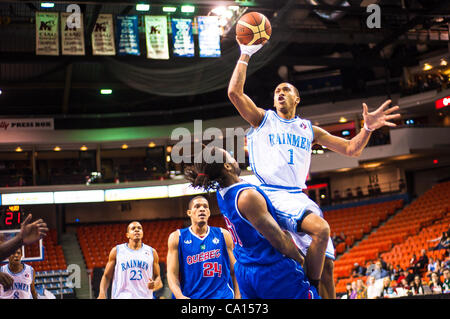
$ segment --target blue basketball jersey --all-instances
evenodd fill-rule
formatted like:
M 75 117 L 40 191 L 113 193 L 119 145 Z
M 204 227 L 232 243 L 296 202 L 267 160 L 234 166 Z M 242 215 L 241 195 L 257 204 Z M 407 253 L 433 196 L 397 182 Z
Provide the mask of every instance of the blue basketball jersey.
M 236 260 L 234 268 L 242 299 L 313 299 L 320 298 L 315 288 L 310 286 L 303 269 L 299 263 L 283 255 L 277 250 L 252 226 L 250 222 L 241 215 L 238 208 L 238 199 L 241 192 L 246 189 L 255 189 L 265 198 L 268 210 L 276 221 L 275 210 L 266 194 L 259 187 L 244 182 L 240 182 L 217 192 L 218 204 L 235 242 L 234 253 Z
M 234 299 L 234 294 L 233 285 L 230 270 L 230 262 L 227 250 L 225 239 L 220 228 L 209 226 L 206 236 L 202 238 L 193 233 L 190 227 L 178 230 L 180 231 L 179 244 L 180 284 L 183 295 L 195 299 Z
M 237 204 L 238 198 L 241 191 L 251 188 L 256 190 L 263 195 L 266 200 L 268 210 L 275 219 L 274 208 L 267 196 L 261 189 L 254 185 L 249 184 L 245 182 L 240 182 L 217 192 L 217 198 L 219 207 L 223 215 L 227 225 L 235 243 L 234 252 L 235 257 L 241 264 L 270 264 L 279 261 L 284 256 L 278 251 L 252 226 L 250 222 L 241 215 L 238 209 Z

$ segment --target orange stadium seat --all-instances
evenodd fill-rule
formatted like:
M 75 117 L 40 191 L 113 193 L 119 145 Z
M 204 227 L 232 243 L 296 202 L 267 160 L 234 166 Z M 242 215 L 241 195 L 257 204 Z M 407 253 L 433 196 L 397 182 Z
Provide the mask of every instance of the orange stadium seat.
M 445 182 L 434 186 L 390 219 L 386 223 L 370 233 L 366 238 L 351 248 L 336 260 L 334 277 L 336 282 L 336 293 L 345 293 L 345 284 L 356 279 L 351 277 L 351 268 L 358 258 L 364 257 L 366 261 L 374 261 L 380 255 L 385 261 L 395 266 L 399 265 L 404 269 L 409 267 L 409 262 L 413 254 L 419 257 L 422 249 L 426 249 L 429 257 L 442 259 L 446 250 L 427 251 L 438 243 L 430 241 L 440 237 L 443 232 L 449 229 L 450 221 L 450 182 Z M 386 212 L 390 215 L 403 206 L 398 200 L 394 205 L 386 208 Z M 355 223 L 354 228 L 359 228 L 361 224 Z M 342 213 L 341 219 L 347 214 Z

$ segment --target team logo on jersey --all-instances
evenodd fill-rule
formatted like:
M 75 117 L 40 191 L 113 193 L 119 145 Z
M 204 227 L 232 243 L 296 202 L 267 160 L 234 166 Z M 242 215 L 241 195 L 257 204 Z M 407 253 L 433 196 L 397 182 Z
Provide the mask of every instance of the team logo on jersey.
M 199 247 L 203 250 L 207 249 L 206 248 L 206 245 L 204 244 L 203 244 Z
M 29 274 L 26 273 L 25 276 L 27 279 L 29 276 Z
M 303 129 L 307 129 L 307 126 L 302 122 L 300 125 L 301 128 Z
M 216 237 L 211 241 L 215 244 L 218 244 L 220 242 L 218 238 Z
M 191 244 L 192 242 L 192 240 L 185 240 L 184 243 L 187 244 Z

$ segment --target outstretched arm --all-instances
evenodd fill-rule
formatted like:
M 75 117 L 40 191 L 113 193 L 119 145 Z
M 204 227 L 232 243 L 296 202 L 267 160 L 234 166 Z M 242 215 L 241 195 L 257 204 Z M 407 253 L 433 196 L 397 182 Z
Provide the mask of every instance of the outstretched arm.
M 3 260 L 7 258 L 15 252 L 19 248 L 23 245 L 28 245 L 33 243 L 46 236 L 48 231 L 47 224 L 41 219 L 37 220 L 30 224 L 32 216 L 30 213 L 26 218 L 21 225 L 21 228 L 19 234 L 13 238 L 1 244 L 0 245 L 0 260 Z
M 245 189 L 240 195 L 238 199 L 238 208 L 241 213 L 255 228 L 259 232 L 268 240 L 273 247 L 286 256 L 297 261 L 302 265 L 304 261 L 297 248 L 293 242 L 291 237 L 283 231 L 268 210 L 265 198 L 255 189 Z
M 240 45 L 241 49 L 241 54 L 232 75 L 228 88 L 228 96 L 233 105 L 234 105 L 242 117 L 253 127 L 258 127 L 264 118 L 265 110 L 258 108 L 255 104 L 244 92 L 244 86 L 246 78 L 247 66 L 253 51 L 251 50 L 247 52 L 245 51 L 254 48 L 255 52 L 263 45 L 258 45 L 250 46 Z
M 384 126 L 395 127 L 395 123 L 389 121 L 400 118 L 400 114 L 391 114 L 399 109 L 398 105 L 388 109 L 386 109 L 391 102 L 391 100 L 387 100 L 376 110 L 372 112 L 368 112 L 368 106 L 363 102 L 363 109 L 364 127 L 356 136 L 349 140 L 336 136 L 330 134 L 323 129 L 313 125 L 313 129 L 315 138 L 314 143 L 322 145 L 340 154 L 348 156 L 358 157 L 366 146 L 370 138 L 372 131 Z

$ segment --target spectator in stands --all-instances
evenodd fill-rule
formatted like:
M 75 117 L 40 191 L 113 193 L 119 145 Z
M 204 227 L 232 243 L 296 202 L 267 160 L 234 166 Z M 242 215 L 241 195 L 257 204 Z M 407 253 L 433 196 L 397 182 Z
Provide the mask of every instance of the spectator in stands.
M 351 290 L 350 299 L 356 299 L 357 295 L 357 292 L 356 281 L 353 281 L 351 284 Z
M 376 283 L 375 277 L 371 276 L 368 276 L 367 285 L 367 299 L 375 299 L 379 297 L 380 295 L 380 290 Z
M 443 291 L 443 285 L 437 273 L 433 272 L 431 275 L 431 282 L 430 280 L 429 286 L 433 294 L 441 294 Z
M 412 295 L 411 288 L 406 279 L 407 278 L 403 278 L 400 283 L 400 285 L 399 283 L 396 290 L 397 290 L 398 297 L 399 296 L 408 296 Z
M 449 231 L 445 232 L 443 232 L 441 237 L 429 241 L 435 241 L 439 240 L 439 243 L 434 247 L 429 250 L 433 250 L 448 249 L 450 248 L 450 236 Z
M 409 262 L 409 267 L 406 269 L 409 270 L 415 271 L 416 265 L 416 264 L 418 260 L 415 254 L 413 252 L 413 254 Z
M 375 264 L 370 261 L 368 261 L 366 265 L 366 274 L 369 275 L 375 270 Z
M 351 299 L 352 290 L 352 286 L 351 283 L 347 283 L 346 286 L 346 290 L 345 294 L 340 298 L 342 299 Z
M 365 268 L 361 266 L 357 263 L 354 263 L 354 266 L 352 270 L 352 276 L 355 277 L 360 277 L 365 275 Z
M 382 268 L 382 264 L 380 260 L 378 260 L 375 264 L 375 269 L 368 275 L 375 277 L 376 280 L 384 278 L 389 276 L 389 275 L 388 271 Z
M 450 293 L 450 268 L 449 270 L 448 268 L 443 270 L 443 275 L 444 279 L 443 286 L 443 292 L 446 293 Z
M 380 295 L 380 298 L 388 298 L 397 297 L 397 292 L 396 288 L 391 285 L 391 281 L 389 277 L 385 277 L 383 280 L 383 288 Z
M 425 271 L 429 262 L 429 259 L 427 255 L 426 254 L 426 250 L 424 249 L 421 250 L 421 255 L 418 260 L 415 266 L 415 270 L 416 274 L 420 274 Z
M 356 282 L 356 288 L 357 294 L 356 299 L 367 299 L 367 288 L 364 284 L 362 279 L 358 279 Z
M 429 262 L 427 266 L 427 271 L 431 273 L 435 272 L 437 268 L 438 267 L 440 267 L 440 265 L 438 266 L 438 262 L 433 259 L 431 256 L 429 259 Z
M 411 290 L 414 296 L 415 295 L 424 295 L 424 290 L 421 279 L 419 275 L 415 275 L 414 280 L 410 285 L 411 285 Z

